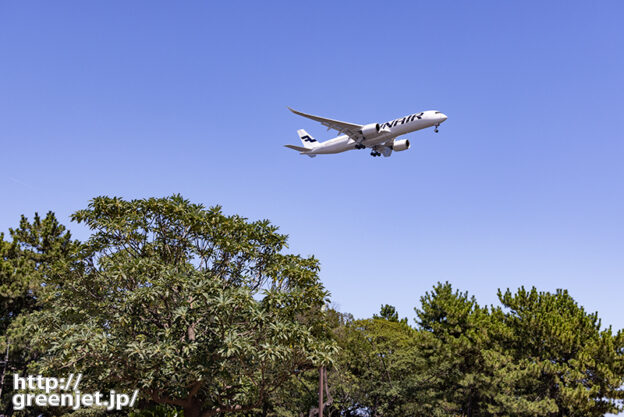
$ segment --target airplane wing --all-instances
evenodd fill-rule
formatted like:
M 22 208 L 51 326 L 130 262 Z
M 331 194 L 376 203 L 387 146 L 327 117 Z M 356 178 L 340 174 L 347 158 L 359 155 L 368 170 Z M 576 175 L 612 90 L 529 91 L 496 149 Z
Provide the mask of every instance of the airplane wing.
M 361 136 L 360 130 L 364 127 L 361 125 L 345 122 L 335 120 L 321 117 L 300 112 L 288 107 L 290 111 L 296 114 L 310 119 L 319 122 L 328 128 L 328 130 L 331 129 L 335 130 L 350 137 L 355 139 Z

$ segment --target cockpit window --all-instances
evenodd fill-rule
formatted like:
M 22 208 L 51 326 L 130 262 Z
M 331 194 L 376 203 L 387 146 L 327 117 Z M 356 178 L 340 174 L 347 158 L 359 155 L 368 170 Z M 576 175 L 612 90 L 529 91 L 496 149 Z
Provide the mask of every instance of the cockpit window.
M 439 114 L 442 112 L 438 111 L 435 111 L 435 114 Z

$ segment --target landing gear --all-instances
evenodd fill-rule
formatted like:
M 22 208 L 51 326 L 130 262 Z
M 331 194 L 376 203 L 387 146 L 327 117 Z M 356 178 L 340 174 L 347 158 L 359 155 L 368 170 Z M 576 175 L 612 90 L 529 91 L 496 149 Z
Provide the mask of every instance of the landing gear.
M 355 149 L 362 149 L 366 148 L 366 146 L 358 143 L 355 145 Z
M 439 124 L 435 125 L 435 127 L 434 132 L 437 133 L 439 132 Z
M 381 155 L 382 154 L 378 152 L 373 150 L 374 151 L 371 151 L 370 155 L 374 157 L 377 157 Z

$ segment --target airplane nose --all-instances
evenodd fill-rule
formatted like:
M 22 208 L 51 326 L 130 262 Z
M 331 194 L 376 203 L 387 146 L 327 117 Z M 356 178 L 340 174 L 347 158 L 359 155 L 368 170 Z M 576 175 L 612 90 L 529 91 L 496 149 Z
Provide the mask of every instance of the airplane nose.
M 442 122 L 446 121 L 448 117 L 445 114 L 441 113 L 440 112 L 441 122 Z

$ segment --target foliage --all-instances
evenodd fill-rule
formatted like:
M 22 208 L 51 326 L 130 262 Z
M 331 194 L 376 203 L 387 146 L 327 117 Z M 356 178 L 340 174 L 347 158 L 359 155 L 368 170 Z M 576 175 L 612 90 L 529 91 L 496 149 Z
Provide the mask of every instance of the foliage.
M 383 319 L 394 322 L 400 321 L 407 324 L 407 318 L 402 318 L 404 319 L 399 320 L 399 315 L 394 306 L 387 304 L 381 306 L 379 315 L 374 314 L 372 318 Z
M 268 221 L 249 222 L 238 216 L 224 216 L 219 207 L 207 209 L 174 195 L 169 198 L 125 201 L 118 198 L 98 197 L 91 202 L 88 209 L 75 212 L 73 220 L 87 225 L 94 233 L 82 247 L 80 257 L 57 268 L 44 297 L 45 308 L 29 317 L 33 342 L 47 352 L 38 364 L 41 373 L 83 372 L 83 388 L 129 390 L 137 388 L 153 402 L 181 406 L 188 417 L 261 408 L 272 392 L 296 372 L 329 361 L 333 347 L 323 336 L 323 305 L 328 294 L 318 280 L 318 261 L 280 253 L 287 242 Z
M 421 309 L 416 310 L 418 319 L 421 353 L 425 362 L 425 372 L 429 375 L 428 399 L 426 408 L 429 415 L 447 415 L 478 416 L 487 415 L 486 408 L 489 397 L 493 396 L 492 359 L 496 357 L 490 337 L 491 321 L 487 309 L 479 306 L 474 298 L 458 291 L 454 291 L 449 283 L 439 284 L 421 298 Z
M 312 416 L 318 411 L 319 366 L 327 371 L 325 416 L 552 417 L 600 416 L 624 410 L 624 332 L 602 327 L 597 313 L 588 313 L 563 289 L 553 293 L 521 288 L 516 293 L 499 291 L 500 307 L 482 307 L 467 293 L 456 290 L 448 283 L 439 283 L 421 297 L 414 327 L 387 303 L 372 318 L 355 320 L 351 315 L 325 308 L 329 295 L 318 279 L 318 260 L 284 253 L 287 238 L 267 221 L 251 222 L 238 216 L 226 216 L 218 206 L 207 209 L 177 196 L 127 201 L 119 198 L 98 197 L 71 218 L 93 232 L 87 242 L 76 242 L 52 213 L 29 220 L 23 217 L 8 239 L 0 234 L 0 354 L 10 348 L 6 370 L 0 365 L 0 373 L 62 375 L 83 372 L 81 391 L 141 391 L 137 409 L 111 414 L 102 409 L 59 410 L 30 408 L 17 413 L 10 408 L 9 390 L 4 389 L 0 401 L 2 411 L 16 417 L 36 416 L 93 417 L 108 415 L 139 417 L 209 417 L 215 415 L 295 417 Z
M 514 396 L 524 400 L 524 404 L 538 403 L 540 398 L 547 398 L 552 405 L 553 411 L 545 410 L 536 415 L 534 407 L 518 415 L 602 416 L 607 413 L 616 413 L 624 409 L 616 401 L 624 398 L 624 334 L 621 330 L 614 335 L 610 327 L 602 330 L 597 313 L 588 313 L 574 301 L 567 291 L 558 289 L 555 293 L 539 292 L 534 288 L 528 291 L 521 287 L 515 294 L 499 291 L 499 298 L 506 311 L 504 315 L 499 307 L 498 314 L 508 331 L 503 334 L 502 344 L 513 359 L 513 367 L 510 372 Z M 507 398 L 502 405 L 511 401 Z
M 335 365 L 330 375 L 330 385 L 334 393 L 333 411 L 345 416 L 354 416 L 362 414 L 392 416 L 406 415 L 418 399 L 409 394 L 422 383 L 420 371 L 423 365 L 417 345 L 416 331 L 407 324 L 406 320 L 399 321 L 394 306 L 382 306 L 380 315 L 371 319 L 346 321 L 344 325 L 334 329 L 334 334 L 341 348 Z
M 0 233 L 0 380 L 4 374 L 4 381 L 0 403 L 0 409 L 12 414 L 12 405 L 10 399 L 11 376 L 15 373 L 24 374 L 29 363 L 38 359 L 39 348 L 30 346 L 30 335 L 26 328 L 26 315 L 41 308 L 40 297 L 56 265 L 66 263 L 77 251 L 78 243 L 71 239 L 71 234 L 57 220 L 54 214 L 50 212 L 43 219 L 35 212 L 32 222 L 22 215 L 18 228 L 8 230 L 11 241 L 6 241 L 4 235 Z M 20 415 L 26 415 L 29 411 L 36 415 L 37 410 L 20 411 Z M 8 351 L 8 360 L 6 364 L 2 363 Z
M 602 330 L 596 313 L 588 314 L 563 290 L 554 294 L 521 288 L 515 296 L 509 291 L 499 294 L 502 307 L 488 309 L 478 305 L 475 298 L 453 289 L 449 283 L 439 283 L 421 298 L 421 307 L 416 310 L 418 328 L 412 328 L 399 321 L 395 308 L 386 304 L 374 319 L 352 321 L 334 330 L 341 350 L 334 368 L 332 384 L 336 399 L 332 410 L 343 416 L 367 415 L 374 416 L 600 416 L 621 411 L 624 379 L 624 343 L 622 331 L 614 335 L 610 328 Z

